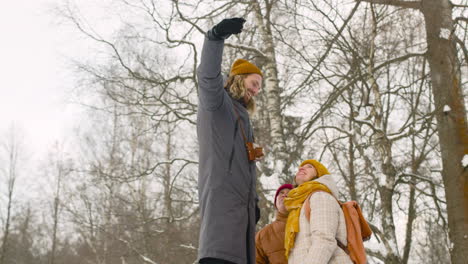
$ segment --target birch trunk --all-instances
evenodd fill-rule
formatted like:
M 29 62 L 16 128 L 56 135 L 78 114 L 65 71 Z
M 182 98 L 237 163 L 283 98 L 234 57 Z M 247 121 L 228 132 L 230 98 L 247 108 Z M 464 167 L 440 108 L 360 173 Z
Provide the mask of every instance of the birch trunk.
M 378 189 L 381 199 L 381 207 L 382 213 L 381 218 L 383 235 L 382 240 L 387 252 L 384 263 L 401 263 L 401 259 L 399 255 L 393 215 L 393 186 L 396 180 L 396 171 L 393 165 L 392 148 L 392 143 L 387 137 L 385 129 L 383 125 L 383 107 L 381 91 L 375 76 L 374 65 L 376 47 L 375 40 L 377 36 L 377 19 L 375 15 L 375 11 L 371 3 L 372 21 L 372 30 L 369 57 L 369 65 L 368 69 L 369 75 L 369 82 L 374 99 L 372 108 L 370 114 L 374 121 L 374 126 L 376 130 L 373 140 L 375 153 L 380 164 L 384 180 L 383 184 L 379 185 Z
M 281 105 L 280 91 L 276 58 L 275 47 L 271 29 L 270 17 L 270 13 L 273 3 L 267 3 L 267 7 L 264 14 L 262 13 L 262 9 L 258 1 L 254 1 L 253 4 L 256 21 L 261 38 L 263 48 L 262 49 L 265 55 L 265 62 L 262 68 L 264 76 L 264 92 L 266 95 L 266 104 L 270 128 L 270 135 L 272 140 L 270 148 L 273 152 L 273 156 L 275 161 L 281 160 L 285 161 L 289 158 L 286 152 L 286 147 L 282 120 Z M 276 167 L 276 172 L 284 172 L 286 166 Z

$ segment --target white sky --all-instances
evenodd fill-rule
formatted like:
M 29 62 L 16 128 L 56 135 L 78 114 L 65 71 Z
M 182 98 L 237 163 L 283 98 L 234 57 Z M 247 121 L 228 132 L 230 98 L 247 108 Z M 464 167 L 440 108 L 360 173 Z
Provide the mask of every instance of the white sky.
M 96 58 L 89 55 L 95 45 L 57 15 L 56 11 L 57 3 L 63 4 L 66 0 L 14 0 L 0 2 L 0 149 L 5 142 L 8 129 L 13 125 L 19 129 L 19 137 L 25 139 L 21 142 L 24 147 L 21 156 L 19 176 L 15 193 L 20 198 L 44 207 L 42 201 L 44 192 L 50 189 L 50 176 L 42 169 L 55 142 L 59 142 L 70 155 L 76 143 L 75 129 L 85 126 L 86 121 L 85 108 L 74 103 L 71 94 L 76 85 L 77 78 L 72 71 L 70 59 L 91 60 Z M 84 14 L 94 21 L 105 19 L 105 4 L 113 0 L 76 0 Z M 102 31 L 115 27 L 115 22 L 97 23 Z M 0 157 L 0 171 L 4 165 Z
M 23 130 L 29 151 L 38 155 L 45 152 L 49 145 L 57 140 L 62 141 L 65 135 L 70 133 L 76 114 L 77 107 L 68 103 L 69 99 L 67 95 L 73 85 L 70 72 L 66 65 L 67 61 L 64 56 L 72 46 L 68 37 L 72 32 L 63 32 L 64 28 L 57 25 L 57 19 L 50 11 L 51 4 L 61 0 L 16 0 L 14 1 L 2 1 L 0 6 L 0 130 L 3 135 L 13 122 Z

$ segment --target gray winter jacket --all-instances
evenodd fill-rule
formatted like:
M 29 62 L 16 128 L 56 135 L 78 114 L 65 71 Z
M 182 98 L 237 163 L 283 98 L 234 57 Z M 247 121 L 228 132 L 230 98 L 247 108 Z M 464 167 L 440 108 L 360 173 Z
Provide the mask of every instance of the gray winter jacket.
M 198 185 L 201 220 L 198 255 L 199 260 L 206 257 L 224 259 L 238 264 L 255 263 L 255 214 L 256 194 L 255 190 L 256 178 L 256 169 L 255 162 L 249 162 L 244 141 L 241 130 L 241 122 L 248 140 L 252 141 L 253 135 L 248 114 L 245 107 L 238 101 L 232 99 L 223 87 L 223 78 L 221 72 L 221 64 L 224 44 L 223 40 L 211 40 L 205 37 L 200 64 L 197 71 L 199 86 L 199 101 L 197 123 L 197 131 L 199 147 L 199 172 Z M 234 107 L 236 108 L 240 117 L 238 122 Z

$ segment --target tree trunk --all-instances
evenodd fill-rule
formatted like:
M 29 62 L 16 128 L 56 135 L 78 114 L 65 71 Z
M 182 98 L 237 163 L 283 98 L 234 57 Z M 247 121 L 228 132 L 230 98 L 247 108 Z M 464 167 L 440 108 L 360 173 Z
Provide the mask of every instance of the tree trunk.
M 466 112 L 460 82 L 460 74 L 458 66 L 455 42 L 449 35 L 453 29 L 452 8 L 449 0 L 424 0 L 421 8 L 426 22 L 427 45 L 428 45 L 427 57 L 431 71 L 432 90 L 434 98 L 440 146 L 442 157 L 442 176 L 444 181 L 450 239 L 453 244 L 453 248 L 450 254 L 453 263 L 465 263 L 468 258 L 468 185 L 467 181 L 468 171 L 461 163 L 464 155 L 468 154 L 468 132 L 466 120 Z
M 423 14 L 425 19 L 427 50 L 427 57 L 431 72 L 432 89 L 434 100 L 442 162 L 442 175 L 446 195 L 449 235 L 453 247 L 450 253 L 452 263 L 466 263 L 468 259 L 468 168 L 462 166 L 462 160 L 468 153 L 468 131 L 466 113 L 461 86 L 461 75 L 459 65 L 457 60 L 456 43 L 452 35 L 454 27 L 452 15 L 452 4 L 449 0 L 394 1 L 363 0 L 367 2 L 391 5 L 407 8 L 419 9 Z
M 7 204 L 7 212 L 6 221 L 4 229 L 4 233 L 2 242 L 1 255 L 0 260 L 0 264 L 6 264 L 5 260 L 7 255 L 9 239 L 10 228 L 11 214 L 11 208 L 13 196 L 14 179 L 12 184 L 11 178 L 9 181 L 8 201 Z M 10 177 L 12 177 L 11 175 L 10 173 Z
M 396 171 L 393 165 L 392 143 L 387 137 L 385 129 L 383 125 L 383 114 L 384 110 L 382 100 L 382 94 L 376 78 L 374 68 L 376 47 L 375 40 L 377 37 L 377 20 L 373 4 L 371 4 L 372 20 L 372 32 L 369 50 L 369 65 L 368 69 L 369 75 L 369 85 L 374 99 L 370 115 L 373 119 L 373 125 L 377 130 L 373 138 L 374 150 L 377 159 L 380 164 L 383 175 L 380 176 L 385 178 L 385 184 L 379 187 L 379 191 L 381 199 L 381 204 L 382 214 L 381 216 L 383 235 L 382 239 L 388 253 L 385 257 L 385 263 L 402 263 L 398 250 L 395 223 L 393 215 L 393 191 L 392 187 L 396 179 Z
M 266 97 L 266 104 L 270 128 L 269 128 L 272 141 L 271 146 L 275 161 L 282 160 L 287 160 L 289 156 L 286 152 L 286 147 L 283 127 L 283 123 L 281 109 L 281 102 L 279 84 L 277 65 L 276 58 L 275 45 L 272 34 L 270 22 L 270 11 L 273 6 L 267 6 L 265 14 L 262 13 L 262 9 L 258 1 L 254 1 L 253 5 L 255 13 L 256 21 L 261 38 L 263 47 L 262 50 L 265 54 L 263 69 L 264 81 L 264 86 Z M 274 171 L 287 171 L 286 164 L 276 163 L 278 166 Z M 273 3 L 269 3 L 266 5 L 273 5 Z
M 450 35 L 453 29 L 452 6 L 449 0 L 423 0 L 421 10 L 425 18 L 428 49 L 427 56 L 431 71 L 431 77 L 437 122 L 437 126 L 443 165 L 442 174 L 446 194 L 449 234 L 453 247 L 451 254 L 452 263 L 466 263 L 468 259 L 468 169 L 463 167 L 461 161 L 468 152 L 468 133 L 466 113 L 461 86 L 461 75 L 458 65 L 455 42 Z
M 55 194 L 53 208 L 53 219 L 52 240 L 52 244 L 49 263 L 51 264 L 55 264 L 55 260 L 57 245 L 57 233 L 59 220 L 60 200 L 61 182 L 64 172 L 64 168 L 62 162 L 58 157 L 55 161 L 55 165 L 57 170 L 57 178 Z M 57 153 L 58 151 L 59 150 L 57 146 Z
M 9 244 L 9 238 L 10 230 L 13 199 L 15 184 L 17 177 L 17 168 L 19 147 L 19 143 L 16 138 L 14 134 L 16 131 L 12 128 L 10 131 L 9 140 L 6 145 L 6 149 L 8 156 L 8 168 L 7 183 L 8 187 L 7 192 L 7 203 L 5 225 L 3 230 L 3 234 L 2 245 L 0 254 L 0 264 L 6 264 L 7 255 Z

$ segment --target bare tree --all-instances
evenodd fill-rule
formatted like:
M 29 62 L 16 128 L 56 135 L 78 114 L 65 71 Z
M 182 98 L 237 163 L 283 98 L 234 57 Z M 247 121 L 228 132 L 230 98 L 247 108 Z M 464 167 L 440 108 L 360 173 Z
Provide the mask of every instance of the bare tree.
M 420 186 L 429 183 L 432 187 L 437 186 L 438 179 L 429 173 L 430 163 L 439 157 L 432 154 L 437 148 L 435 144 L 433 121 L 434 117 L 432 101 L 427 91 L 429 86 L 426 62 L 422 53 L 405 53 L 408 49 L 416 47 L 415 40 L 421 39 L 417 18 L 411 17 L 411 21 L 407 21 L 408 13 L 396 14 L 386 7 L 375 7 L 371 6 L 358 14 L 356 20 L 352 22 L 346 32 L 334 41 L 333 56 L 324 61 L 323 78 L 331 84 L 338 77 L 347 82 L 336 82 L 334 91 L 345 91 L 339 94 L 334 104 L 327 107 L 310 134 L 315 145 L 321 147 L 320 158 L 329 162 L 334 172 L 343 177 L 347 191 L 346 196 L 361 202 L 372 223 L 377 238 L 386 250 L 368 250 L 371 256 L 386 263 L 407 263 L 417 256 L 409 254 L 416 238 L 412 235 L 419 208 L 415 205 L 428 199 L 434 199 L 439 206 L 446 204 L 433 192 L 426 192 Z M 394 35 L 398 33 L 408 38 L 403 41 L 394 40 Z M 398 235 L 398 230 L 406 228 L 406 236 L 402 240 Z M 402 22 L 414 23 L 410 29 L 403 29 Z M 405 219 L 406 227 L 400 224 L 402 215 L 409 216 Z M 386 30 L 391 26 L 395 27 L 394 31 Z M 437 209 L 431 206 L 431 213 Z M 444 209 L 438 212 L 443 215 Z
M 44 168 L 48 178 L 51 183 L 50 187 L 52 191 L 52 205 L 51 214 L 52 228 L 51 226 L 50 249 L 48 263 L 51 264 L 57 263 L 57 253 L 60 242 L 58 234 L 60 230 L 59 225 L 62 224 L 62 206 L 63 186 L 67 181 L 67 177 L 72 171 L 72 164 L 70 156 L 65 152 L 63 144 L 57 143 L 56 141 L 49 152 L 47 163 Z
M 12 124 L 6 134 L 5 140 L 2 144 L 2 159 L 4 166 L 2 166 L 1 175 L 2 181 L 5 181 L 6 190 L 6 202 L 4 210 L 6 215 L 3 220 L 1 246 L 0 257 L 0 263 L 7 263 L 8 256 L 8 252 L 11 246 L 9 238 L 10 237 L 12 218 L 14 210 L 13 206 L 15 199 L 16 183 L 20 175 L 19 167 L 25 154 L 24 143 L 21 132 L 18 128 L 13 125 Z
M 372 4 L 383 4 L 397 7 L 418 10 L 423 14 L 425 21 L 427 48 L 426 54 L 431 72 L 431 79 L 437 124 L 443 168 L 442 173 L 446 192 L 448 220 L 451 240 L 454 246 L 451 252 L 452 263 L 464 263 L 468 258 L 468 244 L 465 237 L 468 232 L 468 198 L 465 194 L 467 183 L 468 173 L 461 162 L 467 152 L 468 142 L 468 129 L 464 99 L 462 88 L 461 68 L 457 53 L 457 42 L 466 51 L 465 44 L 457 41 L 458 37 L 455 33 L 456 21 L 452 18 L 453 8 L 468 8 L 464 5 L 455 5 L 449 0 L 394 1 L 378 0 L 363 0 Z M 463 17 L 457 20 L 462 21 Z

